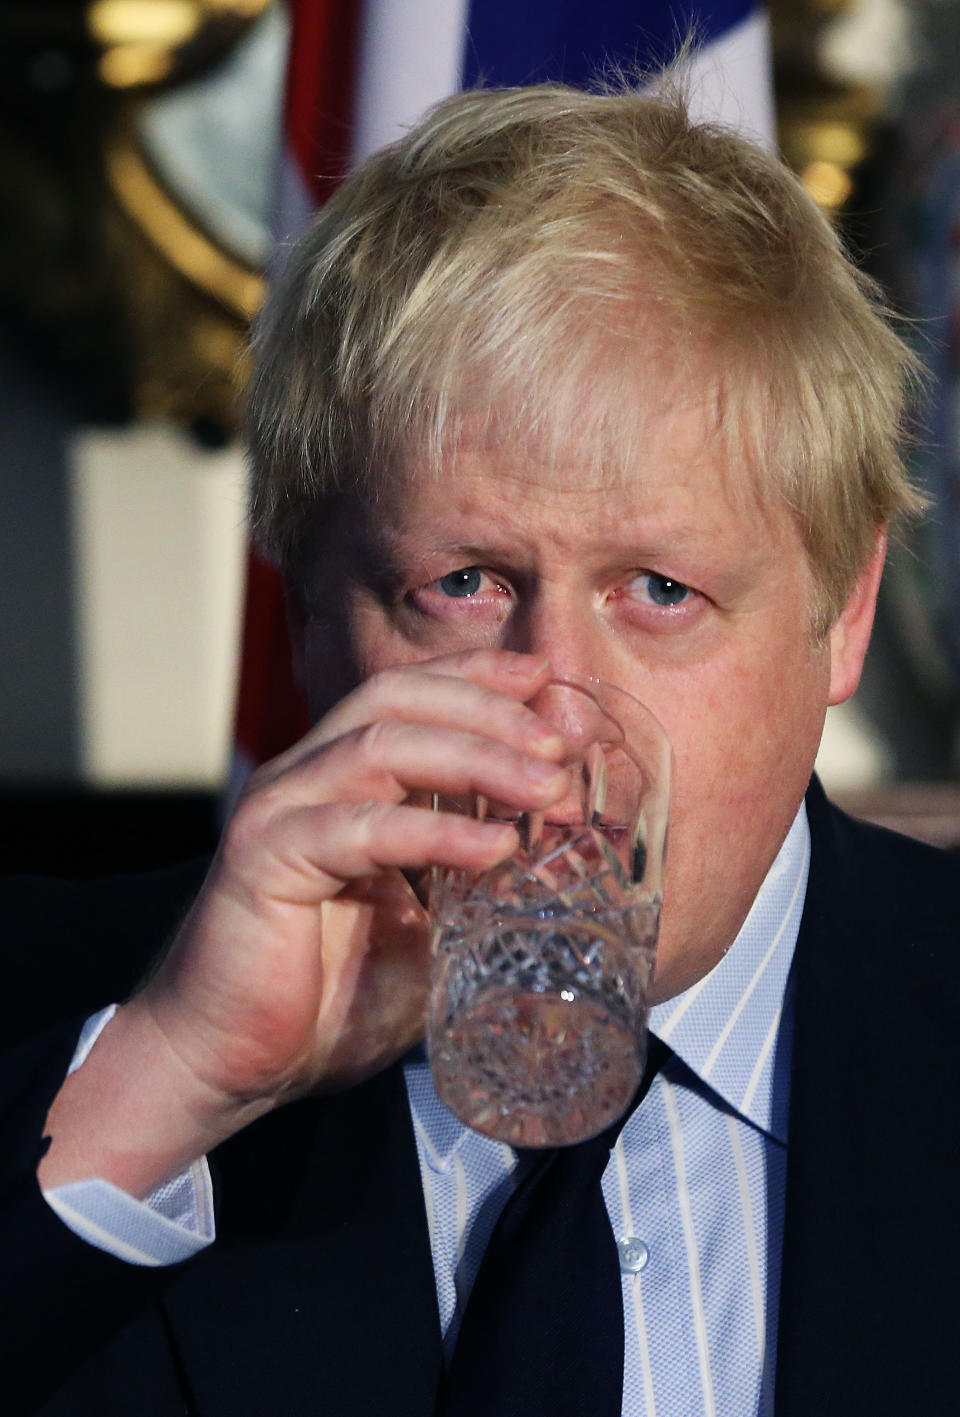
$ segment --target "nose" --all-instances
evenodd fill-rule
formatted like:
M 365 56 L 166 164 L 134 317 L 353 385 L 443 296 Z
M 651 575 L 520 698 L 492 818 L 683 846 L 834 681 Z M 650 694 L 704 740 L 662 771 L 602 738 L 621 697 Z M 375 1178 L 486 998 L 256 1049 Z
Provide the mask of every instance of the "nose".
M 519 602 L 509 620 L 503 648 L 545 655 L 550 661 L 554 677 L 562 679 L 609 678 L 611 647 L 609 643 L 609 631 L 593 603 L 589 591 L 575 587 L 543 586 Z

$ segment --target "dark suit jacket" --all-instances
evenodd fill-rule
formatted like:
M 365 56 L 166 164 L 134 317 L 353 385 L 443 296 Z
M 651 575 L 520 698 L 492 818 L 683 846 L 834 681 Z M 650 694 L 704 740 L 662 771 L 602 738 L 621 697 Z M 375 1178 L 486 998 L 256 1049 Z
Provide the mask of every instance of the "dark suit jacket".
M 439 1327 L 420 1180 L 401 1071 L 395 1067 L 348 1095 L 294 1104 L 256 1124 L 217 1150 L 218 1240 L 208 1252 L 170 1270 L 136 1268 L 89 1248 L 66 1230 L 40 1199 L 33 1177 L 43 1117 L 71 1055 L 79 1024 L 58 1019 L 42 1040 L 23 1043 L 6 1060 L 0 1150 L 2 1159 L 0 1412 L 78 1417 L 243 1417 L 306 1414 L 417 1417 L 432 1413 L 441 1366 Z M 960 861 L 900 837 L 852 822 L 830 806 L 815 782 L 808 797 L 813 846 L 810 880 L 795 964 L 796 1012 L 777 1382 L 777 1417 L 940 1416 L 960 1411 L 953 1345 L 960 1331 L 960 1046 Z M 175 919 L 196 873 L 189 870 L 169 888 L 153 884 L 120 887 L 119 930 L 97 887 L 44 898 L 31 934 L 27 909 L 7 949 L 33 959 L 38 999 L 92 917 L 99 941 L 138 940 L 107 968 L 127 988 Z M 66 1013 L 68 991 L 55 990 L 52 1014 Z M 136 904 L 140 893 L 153 902 L 146 917 Z

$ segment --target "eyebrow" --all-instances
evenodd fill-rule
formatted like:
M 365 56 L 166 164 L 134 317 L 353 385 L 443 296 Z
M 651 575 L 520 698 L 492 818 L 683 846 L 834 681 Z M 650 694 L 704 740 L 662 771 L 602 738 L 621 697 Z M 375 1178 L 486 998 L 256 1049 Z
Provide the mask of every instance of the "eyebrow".
M 389 598 L 401 589 L 423 556 L 411 557 L 403 553 L 400 538 L 388 530 L 369 523 L 355 529 L 349 539 L 349 555 L 355 580 L 360 581 L 382 598 Z M 438 553 L 443 554 L 445 548 L 441 547 Z
M 494 560 L 509 562 L 518 560 L 518 545 L 494 540 L 479 542 L 453 538 L 431 541 L 429 545 L 405 552 L 402 539 L 387 532 L 372 536 L 358 546 L 361 556 L 382 568 L 383 572 L 397 576 L 433 558 L 448 558 L 460 561 L 464 566 Z M 699 541 L 712 542 L 712 538 L 703 536 L 695 527 L 676 528 L 669 536 L 660 535 L 654 540 L 622 540 L 614 535 L 595 538 L 588 549 L 601 557 L 608 554 L 625 561 L 641 564 L 648 559 L 658 559 Z M 534 547 L 522 546 L 519 550 L 521 556 Z
M 357 519 L 350 535 L 354 579 L 382 597 L 396 597 L 416 574 L 430 575 L 438 561 L 448 559 L 458 566 L 501 564 L 505 571 L 543 548 L 544 540 L 517 543 L 513 538 L 502 541 L 500 531 L 492 529 L 490 539 L 477 539 L 475 525 L 467 529 L 475 534 L 469 539 L 456 537 L 456 528 L 447 528 L 452 534 L 436 537 L 429 524 L 419 529 L 415 524 L 404 531 L 374 515 Z M 637 527 L 634 536 L 621 524 L 612 525 L 590 541 L 586 552 L 597 560 L 614 559 L 624 567 L 647 568 L 649 564 L 693 557 L 713 575 L 721 570 L 715 555 L 715 537 L 692 517 L 684 517 L 661 526 Z M 674 573 L 678 580 L 694 583 L 697 579 L 692 566 L 675 566 Z

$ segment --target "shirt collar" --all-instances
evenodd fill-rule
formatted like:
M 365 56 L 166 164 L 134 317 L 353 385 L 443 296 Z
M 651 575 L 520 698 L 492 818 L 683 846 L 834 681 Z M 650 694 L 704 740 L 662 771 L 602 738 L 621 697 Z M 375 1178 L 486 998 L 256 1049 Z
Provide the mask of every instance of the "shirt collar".
M 727 1105 L 779 1141 L 786 1142 L 790 1050 L 792 1039 L 792 1019 L 787 985 L 803 907 L 810 856 L 810 837 L 805 808 L 802 803 L 790 830 L 757 895 L 735 942 L 714 969 L 688 990 L 651 1010 L 650 1027 L 701 1082 L 721 1097 Z M 404 1070 L 412 1115 L 431 1166 L 445 1171 L 470 1131 L 441 1103 L 434 1090 L 425 1048 L 420 1044 L 406 1056 Z
M 792 1016 L 789 976 L 803 909 L 810 858 L 810 832 L 803 803 L 732 946 L 711 971 L 688 990 L 651 1010 L 650 1027 L 696 1076 L 736 1112 L 779 1141 L 786 1143 Z

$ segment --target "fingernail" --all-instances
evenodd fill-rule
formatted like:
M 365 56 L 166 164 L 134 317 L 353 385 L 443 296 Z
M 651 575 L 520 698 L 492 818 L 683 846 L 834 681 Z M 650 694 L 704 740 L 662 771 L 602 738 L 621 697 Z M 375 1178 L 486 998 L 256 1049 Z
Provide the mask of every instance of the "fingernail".
M 562 734 L 558 731 L 541 726 L 532 726 L 529 735 L 529 742 L 544 752 L 552 754 L 558 753 L 563 749 L 565 742 Z

